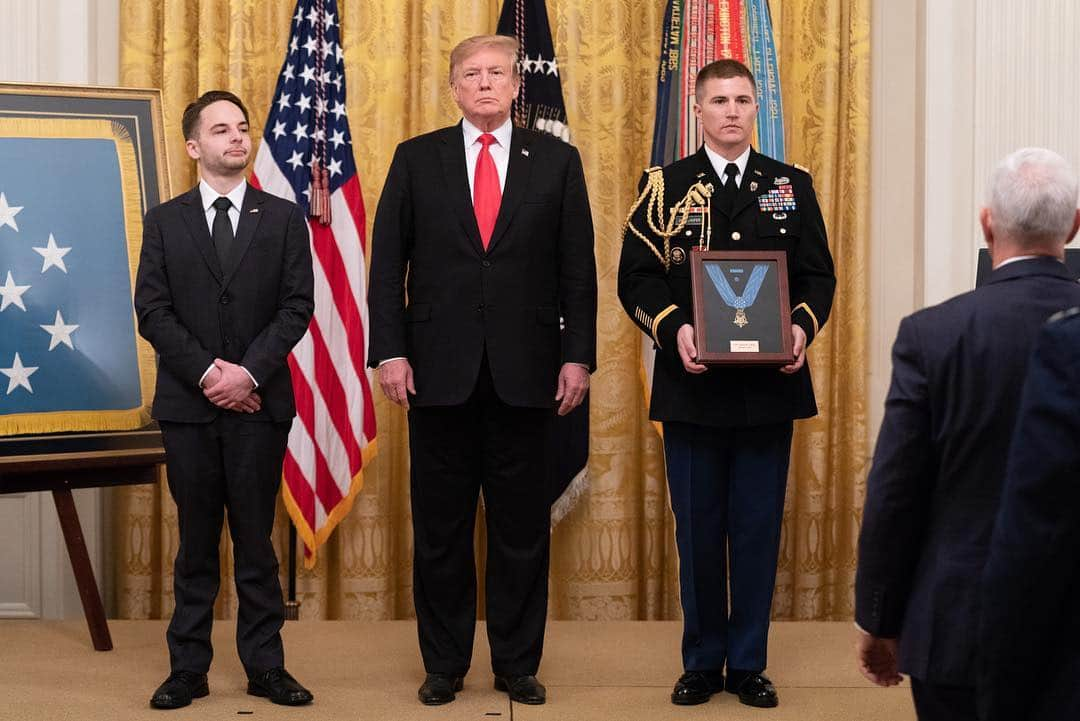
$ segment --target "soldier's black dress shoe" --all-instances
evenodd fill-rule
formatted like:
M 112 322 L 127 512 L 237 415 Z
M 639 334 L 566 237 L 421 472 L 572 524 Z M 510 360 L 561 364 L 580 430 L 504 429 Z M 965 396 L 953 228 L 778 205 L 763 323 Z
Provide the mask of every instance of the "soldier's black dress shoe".
M 761 673 L 730 671 L 727 684 L 727 691 L 738 695 L 739 701 L 745 705 L 762 708 L 770 708 L 778 706 L 778 697 L 775 688 L 769 679 Z
M 249 677 L 247 693 L 254 696 L 265 697 L 275 704 L 291 706 L 305 705 L 313 700 L 313 695 L 297 681 L 282 667 L 276 667 L 268 670 L 255 676 Z
M 209 694 L 207 676 L 188 671 L 175 671 L 157 688 L 150 701 L 150 707 L 158 709 L 172 709 L 181 708 L 189 705 L 193 698 L 202 698 Z
M 684 673 L 676 683 L 671 695 L 672 703 L 678 705 L 695 705 L 705 703 L 710 699 L 713 694 L 723 690 L 724 686 L 723 676 L 720 672 L 690 671 Z
M 520 703 L 530 705 L 543 705 L 546 700 L 546 688 L 532 675 L 524 675 L 520 676 L 495 676 L 494 685 L 495 690 L 507 692 L 511 700 Z
M 463 677 L 437 673 L 428 673 L 424 682 L 418 690 L 418 698 L 424 705 L 440 705 L 452 702 L 455 698 L 455 693 L 463 689 Z

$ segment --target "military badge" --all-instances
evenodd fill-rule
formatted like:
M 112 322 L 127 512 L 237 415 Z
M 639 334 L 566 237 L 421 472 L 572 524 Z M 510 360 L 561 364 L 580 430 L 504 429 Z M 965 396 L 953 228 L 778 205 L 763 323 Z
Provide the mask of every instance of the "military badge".
M 772 213 L 780 213 L 797 210 L 797 206 L 793 191 L 792 185 L 786 184 L 769 190 L 765 193 L 758 196 L 759 208 L 761 212 Z M 777 180 L 786 180 L 782 178 Z

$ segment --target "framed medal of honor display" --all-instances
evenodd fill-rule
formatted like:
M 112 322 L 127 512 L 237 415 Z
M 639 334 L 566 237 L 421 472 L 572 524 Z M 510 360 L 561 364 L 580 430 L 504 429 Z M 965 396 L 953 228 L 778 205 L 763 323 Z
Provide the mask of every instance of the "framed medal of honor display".
M 156 90 L 0 83 L 0 239 L 2 310 L 0 314 L 0 371 L 10 377 L 0 408 L 0 437 L 28 434 L 131 431 L 149 424 L 155 372 L 154 351 L 138 334 L 131 300 L 141 247 L 143 214 L 169 197 L 160 92 Z
M 710 365 L 785 365 L 793 362 L 792 340 L 786 254 L 782 251 L 692 251 L 691 256 L 691 276 L 693 299 L 693 315 L 698 363 Z

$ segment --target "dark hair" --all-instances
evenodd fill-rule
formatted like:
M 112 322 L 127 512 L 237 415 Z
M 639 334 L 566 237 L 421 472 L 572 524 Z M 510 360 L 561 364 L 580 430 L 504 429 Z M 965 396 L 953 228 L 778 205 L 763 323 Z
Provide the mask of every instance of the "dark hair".
M 245 122 L 249 122 L 248 112 L 240 98 L 231 92 L 220 90 L 212 90 L 205 93 L 187 106 L 182 116 L 182 129 L 185 140 L 193 139 L 198 129 L 201 112 L 208 106 L 219 101 L 227 101 L 237 106 L 243 114 Z
M 731 59 L 720 59 L 706 65 L 698 72 L 695 82 L 695 96 L 700 99 L 701 90 L 704 82 L 710 79 L 724 79 L 738 77 L 744 77 L 748 79 L 756 95 L 757 87 L 753 74 L 747 66 L 737 60 Z

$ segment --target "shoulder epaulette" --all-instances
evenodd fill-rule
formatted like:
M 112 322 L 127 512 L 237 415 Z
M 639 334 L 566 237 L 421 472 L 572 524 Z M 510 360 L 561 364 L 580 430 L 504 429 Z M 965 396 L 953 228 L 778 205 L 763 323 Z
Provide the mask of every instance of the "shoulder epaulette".
M 793 167 L 802 171 L 808 174 L 812 174 L 809 168 L 805 166 L 798 163 L 792 163 Z

